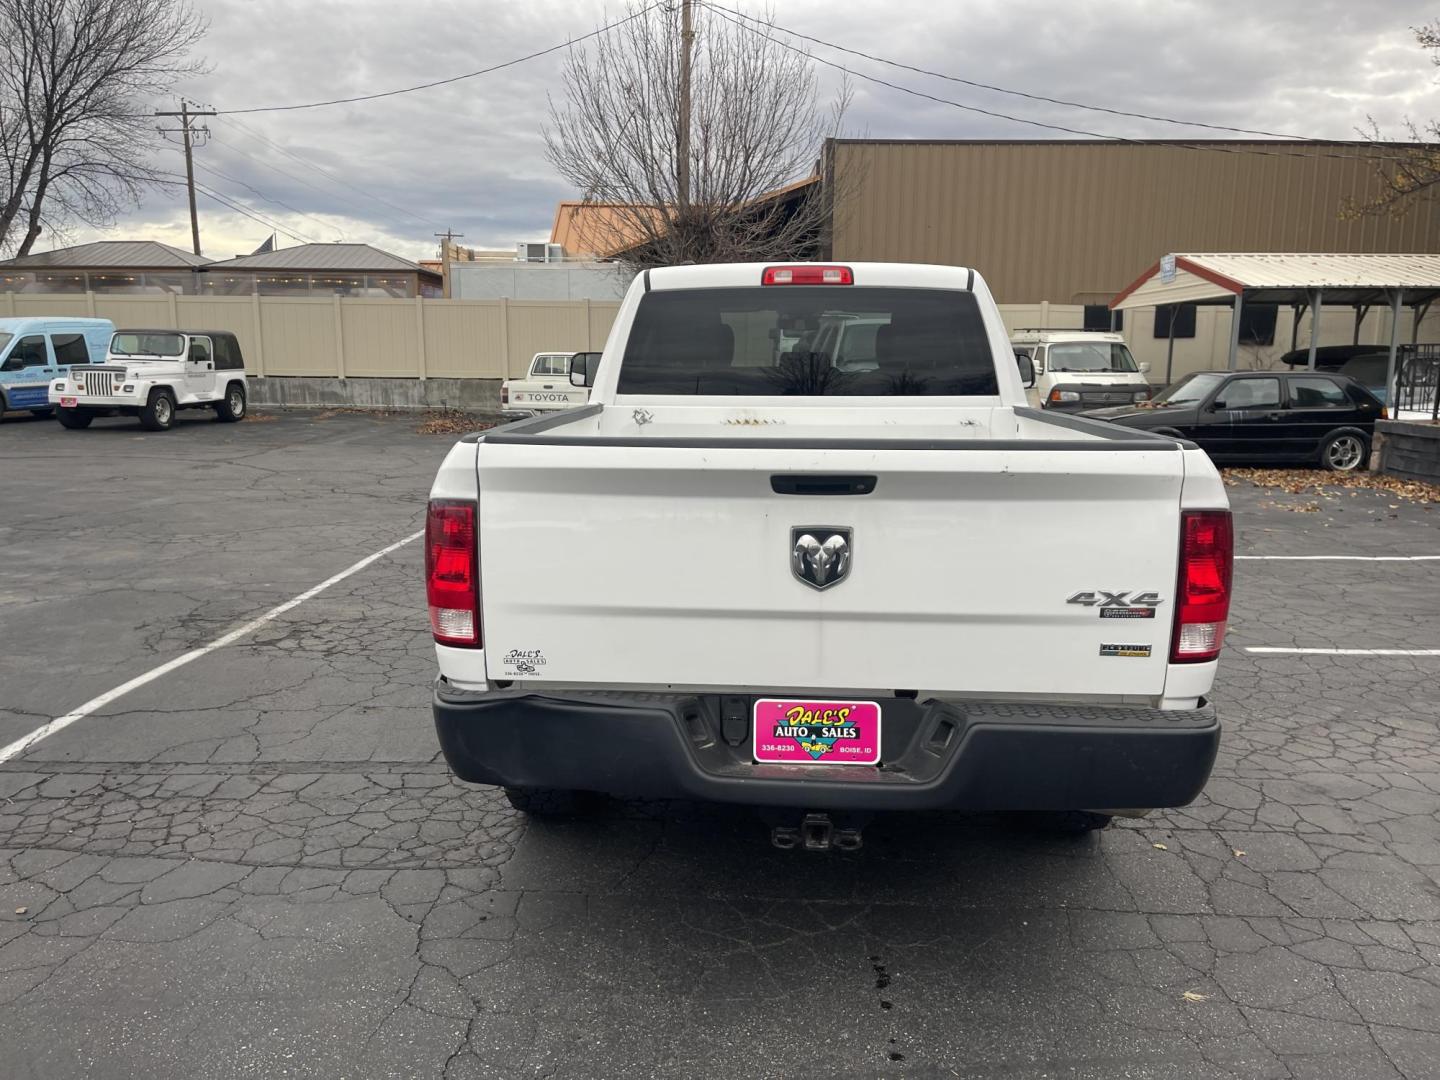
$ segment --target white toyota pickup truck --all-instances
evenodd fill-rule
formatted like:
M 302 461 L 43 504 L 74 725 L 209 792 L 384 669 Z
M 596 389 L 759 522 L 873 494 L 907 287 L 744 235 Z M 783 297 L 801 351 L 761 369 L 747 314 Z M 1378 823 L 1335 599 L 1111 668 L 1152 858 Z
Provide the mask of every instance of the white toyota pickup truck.
M 501 388 L 501 407 L 503 419 L 527 418 L 542 413 L 562 411 L 586 405 L 588 392 L 583 382 L 577 388 L 569 377 L 575 356 L 590 356 L 595 354 L 567 353 L 536 353 L 524 378 L 503 381 Z
M 1233 538 L 1226 494 L 1214 466 L 1192 443 L 1029 407 L 998 310 L 981 276 L 964 268 L 890 264 L 741 264 L 659 268 L 637 277 L 618 312 L 589 405 L 465 437 L 447 454 L 432 488 L 426 528 L 427 595 L 440 672 L 432 700 L 440 744 L 453 771 L 466 781 L 503 786 L 514 806 L 538 814 L 576 804 L 576 793 L 710 800 L 812 813 L 774 833 L 783 846 L 823 847 L 857 837 L 833 828 L 828 814 L 927 808 L 1052 812 L 1063 827 L 1100 828 L 1114 815 L 1189 803 L 1208 780 L 1221 729 L 1209 695 L 1228 615 Z M 845 371 L 818 344 L 838 313 L 876 324 L 874 365 Z M 526 573 L 538 551 L 568 553 L 571 573 Z

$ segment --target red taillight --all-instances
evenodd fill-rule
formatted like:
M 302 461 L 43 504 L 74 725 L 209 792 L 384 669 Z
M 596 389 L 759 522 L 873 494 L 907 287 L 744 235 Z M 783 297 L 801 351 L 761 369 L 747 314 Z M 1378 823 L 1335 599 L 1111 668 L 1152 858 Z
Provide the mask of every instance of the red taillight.
M 787 266 L 776 266 L 766 267 L 762 274 L 762 285 L 853 285 L 853 279 L 851 267 L 843 266 L 804 264 Z
M 1171 658 L 1172 663 L 1205 662 L 1215 659 L 1221 651 L 1230 601 L 1233 561 L 1233 537 L 1232 518 L 1229 511 L 1182 511 L 1180 559 Z
M 450 646 L 477 647 L 481 645 L 478 572 L 476 540 L 476 505 L 470 502 L 432 499 L 427 509 L 425 566 L 427 599 L 433 636 L 436 642 Z

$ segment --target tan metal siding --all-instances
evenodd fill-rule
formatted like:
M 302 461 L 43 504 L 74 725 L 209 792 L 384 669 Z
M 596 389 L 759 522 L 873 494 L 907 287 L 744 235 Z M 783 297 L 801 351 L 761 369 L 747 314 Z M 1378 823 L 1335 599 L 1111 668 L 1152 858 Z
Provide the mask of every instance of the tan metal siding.
M 1121 290 L 1163 253 L 1181 251 L 1241 251 L 1420 252 L 1440 250 L 1440 203 L 1420 203 L 1402 218 L 1381 216 L 1344 220 L 1341 209 L 1346 195 L 1364 200 L 1380 190 L 1367 147 L 1237 143 L 1222 148 L 1168 144 L 839 142 L 834 146 L 838 197 L 832 238 L 835 259 L 936 262 L 972 266 L 984 275 L 1001 303 L 1097 301 Z

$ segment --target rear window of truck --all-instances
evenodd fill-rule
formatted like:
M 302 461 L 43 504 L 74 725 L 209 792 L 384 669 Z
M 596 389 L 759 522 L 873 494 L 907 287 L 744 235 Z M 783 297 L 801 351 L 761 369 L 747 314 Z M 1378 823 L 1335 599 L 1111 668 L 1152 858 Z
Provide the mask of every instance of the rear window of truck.
M 650 395 L 823 396 L 973 396 L 998 394 L 995 367 L 980 310 L 972 293 L 950 290 L 833 286 L 776 286 L 654 291 L 642 297 L 626 347 L 616 391 L 621 394 Z

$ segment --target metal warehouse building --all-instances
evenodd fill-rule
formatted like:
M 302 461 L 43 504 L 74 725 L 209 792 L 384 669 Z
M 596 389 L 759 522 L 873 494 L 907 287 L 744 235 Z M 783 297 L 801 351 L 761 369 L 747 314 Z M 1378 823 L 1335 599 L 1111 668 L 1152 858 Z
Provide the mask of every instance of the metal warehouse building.
M 832 257 L 838 260 L 895 260 L 959 264 L 980 268 L 1001 304 L 1104 304 L 1164 253 L 1190 251 L 1256 252 L 1421 253 L 1440 251 L 1440 201 L 1418 201 L 1405 217 L 1344 215 L 1347 197 L 1364 201 L 1380 193 L 1375 146 L 1369 143 L 1196 141 L 934 141 L 834 140 L 827 145 L 827 170 L 833 183 Z

